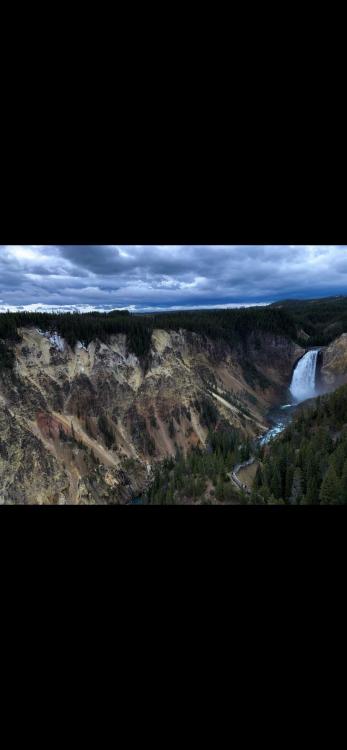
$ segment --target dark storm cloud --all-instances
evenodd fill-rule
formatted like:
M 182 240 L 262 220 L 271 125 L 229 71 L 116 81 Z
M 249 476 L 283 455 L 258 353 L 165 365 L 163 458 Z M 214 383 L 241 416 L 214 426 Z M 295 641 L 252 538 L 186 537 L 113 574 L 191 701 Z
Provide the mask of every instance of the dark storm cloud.
M 121 306 L 133 305 L 137 308 L 205 305 L 244 302 L 270 301 L 288 296 L 311 296 L 347 293 L 347 246 L 116 246 L 61 246 L 0 246 L 0 305 L 45 304 L 79 304 Z
M 58 248 L 60 255 L 74 266 L 95 274 L 100 274 L 117 273 L 127 266 L 122 262 L 122 258 L 119 249 L 115 247 L 103 246 L 71 246 L 65 245 Z

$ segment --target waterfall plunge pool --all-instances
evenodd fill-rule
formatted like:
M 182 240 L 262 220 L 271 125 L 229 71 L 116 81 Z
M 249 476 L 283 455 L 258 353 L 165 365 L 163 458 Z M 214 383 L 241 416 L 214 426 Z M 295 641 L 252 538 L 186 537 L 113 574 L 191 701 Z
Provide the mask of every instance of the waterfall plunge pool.
M 316 376 L 317 360 L 320 349 L 317 349 L 309 351 L 300 358 L 294 369 L 289 390 L 293 399 L 292 404 L 285 404 L 270 411 L 268 415 L 268 419 L 273 425 L 258 441 L 261 446 L 266 445 L 279 435 L 284 430 L 291 420 L 297 406 L 304 401 L 308 399 L 313 398 L 317 395 L 316 384 Z

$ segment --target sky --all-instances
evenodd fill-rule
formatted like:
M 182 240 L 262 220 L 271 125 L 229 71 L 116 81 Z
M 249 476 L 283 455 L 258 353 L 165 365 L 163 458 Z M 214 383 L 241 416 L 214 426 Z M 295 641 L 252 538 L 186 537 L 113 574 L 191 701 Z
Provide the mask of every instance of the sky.
M 259 245 L 255 246 L 235 245 L 92 245 L 0 245 L 0 310 L 26 306 L 76 306 L 82 309 L 103 309 L 124 308 L 141 311 L 149 310 L 262 304 L 286 298 L 310 298 L 331 295 L 347 294 L 347 246 L 329 245 Z

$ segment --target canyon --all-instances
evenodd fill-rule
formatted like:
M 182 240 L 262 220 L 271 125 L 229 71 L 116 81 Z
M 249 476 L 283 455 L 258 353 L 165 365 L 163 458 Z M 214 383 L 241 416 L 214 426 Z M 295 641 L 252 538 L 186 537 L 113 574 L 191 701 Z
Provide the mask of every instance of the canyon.
M 235 347 L 184 330 L 172 331 L 154 329 L 151 337 L 150 366 L 146 367 L 136 355 L 128 352 L 125 334 L 111 336 L 107 344 L 95 339 L 86 346 L 79 342 L 73 348 L 60 336 L 32 328 L 21 328 L 14 349 L 14 368 L 0 370 L 0 503 L 79 504 L 109 504 L 126 503 L 144 491 L 151 480 L 154 467 L 164 459 L 180 451 L 185 454 L 194 447 L 205 448 L 208 431 L 208 413 L 213 410 L 219 423 L 233 426 L 244 436 L 254 437 L 268 430 L 266 415 L 270 407 L 283 399 L 293 366 L 304 350 L 286 338 L 266 333 L 249 336 L 243 346 Z
M 88 344 L 78 342 L 72 347 L 60 334 L 31 327 L 18 329 L 18 341 L 13 345 L 14 364 L 12 369 L 0 368 L 0 504 L 127 504 L 143 493 L 150 484 L 156 467 L 164 460 L 179 454 L 186 455 L 193 448 L 205 449 L 211 420 L 217 428 L 234 427 L 243 439 L 260 438 L 268 433 L 271 424 L 268 419 L 269 410 L 289 401 L 291 384 L 293 398 L 299 401 L 311 396 L 312 383 L 317 385 L 317 393 L 333 390 L 347 380 L 347 334 L 343 334 L 326 347 L 307 350 L 287 337 L 262 331 L 252 332 L 240 343 L 234 345 L 183 329 L 167 331 L 156 327 L 151 333 L 150 350 L 145 362 L 129 350 L 125 334 L 111 335 L 107 342 L 95 338 Z

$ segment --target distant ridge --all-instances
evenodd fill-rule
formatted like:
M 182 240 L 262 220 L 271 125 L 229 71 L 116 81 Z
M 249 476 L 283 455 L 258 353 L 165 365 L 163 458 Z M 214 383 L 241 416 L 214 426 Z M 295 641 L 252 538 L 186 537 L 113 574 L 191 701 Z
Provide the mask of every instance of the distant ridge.
M 113 307 L 112 305 L 106 306 L 105 305 L 95 306 L 86 304 L 68 305 L 51 305 L 40 303 L 34 303 L 26 305 L 14 305 L 0 304 L 0 313 L 13 312 L 52 313 L 59 314 L 80 312 L 78 313 L 99 312 L 112 312 L 118 310 L 122 311 L 127 310 L 131 311 L 135 310 L 135 306 L 131 305 L 127 307 Z
M 340 301 L 342 302 L 347 300 L 347 295 L 335 295 L 333 296 L 320 297 L 312 298 L 292 298 L 287 299 L 279 300 L 272 302 L 270 306 L 275 307 L 285 306 L 292 305 L 302 305 L 316 303 L 326 303 Z
M 228 303 L 212 305 L 172 306 L 151 306 L 137 307 L 134 303 L 123 307 L 108 305 L 73 304 L 59 305 L 50 305 L 42 303 L 35 303 L 24 305 L 13 305 L 2 303 L 0 305 L 0 313 L 14 312 L 61 313 L 72 313 L 76 312 L 83 313 L 94 312 L 107 313 L 115 311 L 127 311 L 139 314 L 174 312 L 183 312 L 209 310 L 238 309 L 245 308 L 270 306 L 271 302 L 241 302 L 237 303 Z

